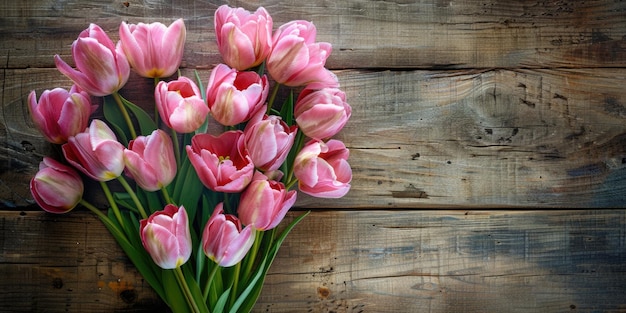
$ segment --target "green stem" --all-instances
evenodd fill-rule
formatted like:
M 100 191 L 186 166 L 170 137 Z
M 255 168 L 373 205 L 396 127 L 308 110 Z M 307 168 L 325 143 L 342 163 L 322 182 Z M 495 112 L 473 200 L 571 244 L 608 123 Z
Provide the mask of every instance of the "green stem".
M 101 219 L 107 221 L 109 221 L 109 218 L 92 204 L 83 199 L 81 199 L 79 203 L 91 211 L 95 214 Z
M 268 102 L 267 113 L 269 115 L 273 106 L 274 102 L 278 92 L 280 85 L 279 83 L 276 83 L 272 91 L 272 93 L 270 97 Z
M 175 204 L 172 200 L 166 187 L 165 186 L 161 188 L 161 191 L 166 202 L 166 203 L 171 204 Z
M 262 241 L 264 232 L 257 230 L 253 230 L 256 232 L 255 236 L 255 240 L 247 258 L 246 257 L 247 260 L 246 265 L 244 271 L 244 283 L 248 281 L 250 277 L 253 265 L 254 265 L 257 254 Z
M 203 297 L 205 301 L 206 302 L 210 288 L 210 286 L 212 282 L 215 275 L 220 267 L 218 264 L 214 263 L 213 262 L 213 267 L 207 279 L 203 292 Z M 212 263 L 207 263 L 210 264 Z
M 176 277 L 180 287 L 182 288 L 185 297 L 189 305 L 192 310 L 192 312 L 199 313 L 201 312 L 198 306 L 194 300 L 193 296 L 190 289 L 185 280 L 184 275 L 180 266 L 179 266 L 174 269 Z
M 113 211 L 115 216 L 123 230 L 126 231 L 121 213 L 118 206 L 117 205 L 107 184 L 106 183 L 101 181 L 100 184 L 107 199 Z
M 134 126 L 130 118 L 130 116 L 125 106 L 121 97 L 118 92 L 114 92 L 112 95 L 118 105 L 119 108 L 128 127 L 131 134 L 132 139 L 136 138 L 137 137 L 136 132 L 134 128 Z
M 118 180 L 130 196 L 137 208 L 139 212 L 143 219 L 145 219 L 149 217 L 146 213 L 142 204 L 134 191 L 123 176 L 118 176 Z
M 181 167 L 181 154 L 179 144 L 178 136 L 177 132 L 173 129 L 171 129 L 171 133 L 172 141 L 174 149 L 175 156 L 176 160 L 177 168 L 180 169 Z
M 230 294 L 230 300 L 231 306 L 236 300 L 236 298 L 238 294 L 238 287 L 239 277 L 241 266 L 241 262 L 240 262 L 235 265 L 234 273 L 232 290 Z

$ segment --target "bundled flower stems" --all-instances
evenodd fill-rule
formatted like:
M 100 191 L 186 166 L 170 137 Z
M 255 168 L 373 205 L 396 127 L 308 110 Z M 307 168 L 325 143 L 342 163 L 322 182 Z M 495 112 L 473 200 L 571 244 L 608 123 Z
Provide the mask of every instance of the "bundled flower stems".
M 347 160 L 350 153 L 343 142 L 331 138 L 343 128 L 351 115 L 351 109 L 335 75 L 324 66 L 332 44 L 316 41 L 316 28 L 311 22 L 299 20 L 289 22 L 274 30 L 272 19 L 264 7 L 252 12 L 223 5 L 216 10 L 214 22 L 217 45 L 224 62 L 214 67 L 206 85 L 197 77 L 185 77 L 178 74 L 185 46 L 186 31 L 183 19 L 176 20 L 169 27 L 159 23 L 120 24 L 117 44 L 98 25 L 90 24 L 72 44 L 73 68 L 57 55 L 54 59 L 58 70 L 74 82 L 70 89 L 57 88 L 43 91 L 38 99 L 34 90 L 28 95 L 28 106 L 34 123 L 48 141 L 60 147 L 61 158 L 44 157 L 30 185 L 31 193 L 40 207 L 49 213 L 66 213 L 78 206 L 85 207 L 98 216 L 142 275 L 173 312 L 248 312 L 254 307 L 269 268 L 287 234 L 307 213 L 276 231 L 285 215 L 294 204 L 299 191 L 315 197 L 338 198 L 349 192 L 352 172 Z M 126 85 L 131 69 L 144 78 L 154 80 L 154 114 L 150 114 L 121 96 L 118 92 Z M 108 203 L 107 211 L 102 211 L 83 198 L 85 180 L 96 181 Z M 103 97 L 103 120 L 91 116 L 98 107 L 92 104 L 93 97 Z M 208 132 L 215 124 L 222 125 L 220 133 Z M 289 97 L 279 100 L 277 95 L 281 87 Z M 123 189 L 114 193 L 109 185 L 115 182 Z

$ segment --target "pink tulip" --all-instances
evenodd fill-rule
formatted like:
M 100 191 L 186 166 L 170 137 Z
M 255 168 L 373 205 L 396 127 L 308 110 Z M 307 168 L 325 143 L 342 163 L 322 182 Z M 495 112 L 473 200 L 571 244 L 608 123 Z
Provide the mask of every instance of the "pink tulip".
M 222 267 L 230 267 L 240 262 L 250 249 L 255 239 L 255 232 L 251 225 L 249 225 L 242 229 L 241 221 L 233 215 L 223 213 L 223 203 L 219 203 L 215 208 L 212 215 L 206 225 L 202 235 L 202 248 L 207 257 Z
M 140 76 L 152 78 L 161 77 L 168 77 L 176 72 L 181 63 L 186 36 L 186 29 L 183 19 L 178 19 L 168 27 L 161 23 L 157 22 L 146 24 L 142 23 L 129 25 L 124 22 L 120 24 L 119 32 L 120 38 L 117 49 L 125 54 L 131 66 Z
M 240 192 L 248 185 L 252 178 L 254 171 L 254 165 L 244 146 L 244 137 L 242 131 L 227 131 L 216 137 L 209 134 L 200 134 L 196 135 L 192 138 L 191 145 L 186 147 L 187 153 L 190 161 L 197 173 L 201 182 L 208 188 L 214 191 L 232 193 Z
M 51 90 L 46 90 L 42 93 L 38 102 L 37 102 L 35 90 L 28 95 L 29 109 L 32 119 L 36 126 L 48 141 L 57 144 L 62 144 L 67 142 L 68 138 L 81 132 L 87 127 L 91 113 L 98 107 L 91 104 L 90 97 L 86 92 L 82 91 L 75 85 L 68 91 L 61 88 L 55 88 Z
M 203 124 L 207 117 L 209 110 L 203 99 L 199 89 L 195 83 L 189 78 L 180 76 L 177 80 L 168 82 L 160 81 L 155 88 L 155 100 L 157 109 L 162 120 L 165 125 L 179 133 L 189 133 L 195 131 Z
M 147 191 L 155 191 L 170 184 L 176 174 L 176 160 L 174 154 L 174 147 L 170 138 L 164 131 L 157 129 L 147 136 L 140 136 L 130 141 L 128 149 L 124 149 L 125 170 L 136 182 L 141 188 Z
M 111 94 L 122 88 L 126 83 L 129 77 L 130 67 L 127 58 L 123 53 L 116 51 L 115 46 L 106 33 L 97 24 L 90 24 L 89 28 L 83 31 L 72 45 L 72 54 L 77 70 L 73 69 L 57 55 L 54 57 L 57 69 L 66 76 L 72 80 L 82 89 L 93 96 L 103 96 Z
M 306 144 L 296 157 L 294 164 L 294 174 L 299 181 L 299 189 L 303 192 L 316 197 L 325 198 L 338 198 L 343 196 L 349 191 L 352 172 L 347 160 L 349 156 L 349 151 L 341 141 L 337 140 L 330 140 L 326 143 L 316 140 L 312 140 Z
M 332 137 L 344 127 L 351 115 L 351 107 L 345 100 L 345 93 L 337 88 L 325 88 L 318 90 L 305 89 L 301 94 L 296 102 L 294 113 L 297 123 L 301 131 L 306 135 L 314 139 L 324 139 Z
M 296 200 L 296 190 L 287 191 L 283 183 L 266 179 L 268 178 L 258 172 L 248 187 L 242 192 L 237 212 L 240 219 L 244 225 L 253 225 L 255 229 L 262 230 L 268 230 L 276 227 L 283 219 L 288 210 L 292 207 Z
M 297 129 L 295 125 L 290 127 L 278 116 L 269 116 L 265 115 L 263 119 L 257 120 L 254 119 L 249 122 L 245 130 L 245 141 L 246 147 L 255 166 L 263 171 L 273 171 L 279 168 L 286 158 L 293 144 Z
M 268 81 L 266 76 L 261 77 L 257 73 L 249 71 L 239 71 L 230 68 L 224 64 L 219 64 L 213 70 L 209 79 L 206 95 L 208 105 L 214 119 L 224 126 L 232 126 L 249 120 L 254 114 L 260 110 L 265 110 L 265 104 L 269 91 Z
M 106 181 L 111 180 L 120 176 L 124 168 L 124 146 L 118 142 L 114 133 L 103 121 L 94 119 L 85 131 L 69 138 L 67 143 L 62 146 L 63 153 L 67 161 L 73 166 L 91 178 L 97 181 Z
M 154 213 L 147 218 L 140 221 L 140 234 L 143 246 L 157 265 L 164 269 L 174 269 L 184 264 L 190 258 L 192 251 L 192 243 L 186 210 L 183 206 L 178 207 L 172 204 L 168 204 L 162 211 L 158 211 Z
M 271 49 L 273 21 L 268 12 L 262 7 L 258 8 L 254 14 L 242 8 L 231 8 L 227 5 L 223 5 L 216 9 L 214 23 L 218 48 L 226 64 L 238 70 L 245 70 L 259 65 L 265 60 Z
M 316 27 L 310 22 L 306 21 L 296 20 L 280 26 L 273 36 L 273 45 L 272 50 L 267 60 L 267 69 L 270 75 L 275 81 L 288 86 L 302 86 L 313 84 L 319 87 L 338 87 L 338 82 L 337 77 L 325 67 L 325 63 L 332 50 L 331 44 L 323 42 L 315 42 L 316 38 Z
M 30 188 L 32 196 L 38 205 L 44 210 L 51 213 L 66 213 L 73 209 L 80 201 L 82 197 L 84 189 L 83 181 L 79 175 L 74 169 L 48 157 L 44 157 L 39 166 L 39 170 L 35 176 L 30 182 Z

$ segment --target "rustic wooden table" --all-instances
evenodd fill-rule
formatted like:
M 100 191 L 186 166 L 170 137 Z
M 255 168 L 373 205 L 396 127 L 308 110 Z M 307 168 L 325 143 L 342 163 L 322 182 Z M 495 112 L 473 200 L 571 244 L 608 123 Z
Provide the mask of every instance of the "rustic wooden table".
M 338 135 L 350 149 L 354 178 L 351 192 L 340 200 L 323 200 L 301 197 L 289 219 L 309 208 L 314 212 L 290 234 L 271 270 L 256 312 L 626 312 L 626 113 L 626 1 L 368 1 L 230 1 L 230 5 L 254 10 L 258 5 L 268 8 L 276 26 L 294 19 L 312 20 L 318 28 L 318 40 L 333 43 L 334 51 L 327 64 L 337 74 L 354 112 L 349 125 Z M 30 122 L 25 99 L 30 91 L 71 85 L 54 67 L 53 54 L 70 61 L 70 43 L 93 21 L 115 36 L 119 22 L 170 22 L 182 16 L 188 29 L 183 74 L 197 70 L 206 81 L 212 67 L 220 62 L 212 29 L 214 11 L 222 1 L 5 1 L 0 9 L 1 102 L 0 144 L 0 312 L 166 312 L 161 303 L 135 270 L 98 220 L 81 208 L 64 216 L 45 214 L 34 205 L 27 186 L 42 156 L 52 152 Z M 144 86 L 137 82 L 122 91 L 127 98 L 142 103 L 151 81 Z

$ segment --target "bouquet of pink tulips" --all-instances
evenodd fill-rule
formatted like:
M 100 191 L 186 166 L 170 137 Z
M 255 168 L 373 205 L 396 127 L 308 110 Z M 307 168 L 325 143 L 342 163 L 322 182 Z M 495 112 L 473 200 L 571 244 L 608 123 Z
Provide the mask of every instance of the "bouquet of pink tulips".
M 224 62 L 213 69 L 205 89 L 197 73 L 193 79 L 176 75 L 182 59 L 186 35 L 183 19 L 179 19 L 167 27 L 160 23 L 120 24 L 119 41 L 116 45 L 99 26 L 91 24 L 71 46 L 75 69 L 55 55 L 57 69 L 73 81 L 72 89 L 57 88 L 43 91 L 38 100 L 33 90 L 28 97 L 29 108 L 34 122 L 48 141 L 60 147 L 61 159 L 44 157 L 39 171 L 31 181 L 31 192 L 36 202 L 47 212 L 64 214 L 81 204 L 99 217 L 146 280 L 174 312 L 249 312 L 260 294 L 265 276 L 286 235 L 306 214 L 300 216 L 284 227 L 277 227 L 296 200 L 297 190 L 316 197 L 339 198 L 348 192 L 352 175 L 347 159 L 350 152 L 340 140 L 331 139 L 348 121 L 351 111 L 335 75 L 324 66 L 332 48 L 330 44 L 316 41 L 316 29 L 312 23 L 298 20 L 289 22 L 273 30 L 272 18 L 263 7 L 252 13 L 243 9 L 221 6 L 215 13 L 214 23 L 218 46 Z M 153 115 L 118 94 L 128 81 L 131 69 L 141 76 L 155 80 Z M 109 207 L 104 212 L 83 198 L 84 178 L 98 182 Z M 92 97 L 102 97 L 102 119 L 95 118 Z M 286 100 L 278 101 L 277 94 L 287 94 Z M 115 184 L 121 192 L 113 192 L 110 184 Z

